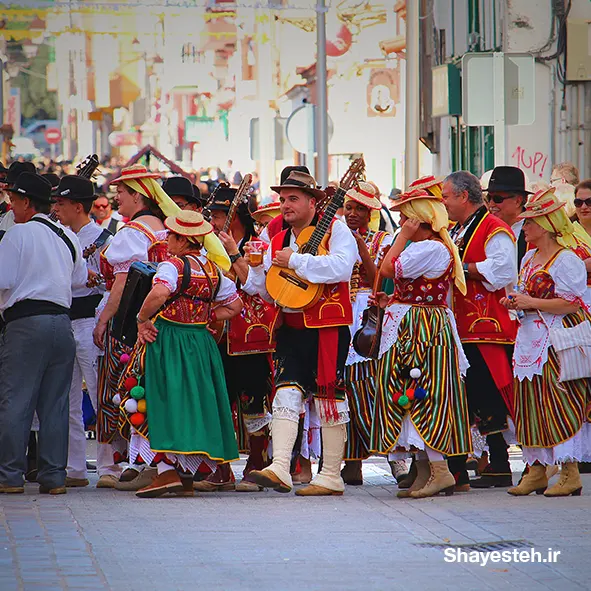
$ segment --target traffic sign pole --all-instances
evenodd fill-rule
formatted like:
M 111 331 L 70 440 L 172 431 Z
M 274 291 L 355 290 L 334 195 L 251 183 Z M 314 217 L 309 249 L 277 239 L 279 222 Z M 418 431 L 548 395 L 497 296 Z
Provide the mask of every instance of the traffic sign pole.
M 495 166 L 501 166 L 506 164 L 506 131 L 505 108 L 505 57 L 503 53 L 496 51 L 493 55 L 493 75 L 494 83 L 493 87 L 494 99 L 494 160 Z

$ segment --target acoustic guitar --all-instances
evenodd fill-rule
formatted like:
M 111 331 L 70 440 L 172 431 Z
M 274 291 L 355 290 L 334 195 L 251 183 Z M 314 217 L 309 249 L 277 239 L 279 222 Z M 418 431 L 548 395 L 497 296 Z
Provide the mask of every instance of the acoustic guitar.
M 363 158 L 355 159 L 341 180 L 338 188 L 326 207 L 317 225 L 304 228 L 296 239 L 297 252 L 303 254 L 310 254 L 314 256 L 320 256 L 328 254 L 328 238 L 327 233 L 330 228 L 336 211 L 343 206 L 346 192 L 357 184 L 363 177 L 365 166 Z M 298 310 L 309 308 L 319 300 L 324 290 L 324 284 L 312 283 L 300 277 L 291 269 L 272 265 L 267 274 L 266 285 L 269 294 L 278 306 Z

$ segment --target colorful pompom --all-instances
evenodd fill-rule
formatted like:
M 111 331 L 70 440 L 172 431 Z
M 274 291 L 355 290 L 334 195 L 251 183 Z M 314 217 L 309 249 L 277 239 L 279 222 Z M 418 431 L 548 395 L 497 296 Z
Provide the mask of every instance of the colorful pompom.
M 138 412 L 141 413 L 146 413 L 146 406 L 147 408 L 146 400 L 144 399 L 140 399 L 137 404 Z
M 130 418 L 130 422 L 131 422 L 133 426 L 138 427 L 142 425 L 144 423 L 145 419 L 145 415 L 139 412 L 135 412 L 137 413 L 132 414 Z
M 410 377 L 413 379 L 418 379 L 422 374 L 420 368 L 416 368 L 411 369 L 410 372 Z
M 393 396 L 394 402 L 397 403 L 398 403 L 400 398 L 401 398 L 403 394 L 402 393 L 398 391 Z
M 407 405 L 409 403 L 409 399 L 407 395 L 402 395 L 397 401 L 399 405 L 403 407 Z
M 125 364 L 127 364 L 128 363 L 130 359 L 130 355 L 126 353 L 123 353 L 120 357 L 120 363 Z
M 138 405 L 137 401 L 132 398 L 129 398 L 125 403 L 124 407 L 125 409 L 129 414 L 133 414 L 137 412 L 138 406 Z
M 119 406 L 121 403 L 121 397 L 119 393 L 117 393 L 113 396 L 112 401 L 115 406 Z
M 422 400 L 427 397 L 427 393 L 425 389 L 418 387 L 420 388 L 415 389 L 414 396 L 415 400 Z
M 124 383 L 124 387 L 127 392 L 130 392 L 134 387 L 138 385 L 138 381 L 135 377 L 131 376 L 125 379 Z
M 130 392 L 130 394 L 135 400 L 139 400 L 145 397 L 145 389 L 141 386 L 138 385 L 133 388 Z
M 415 390 L 413 389 L 407 389 L 406 394 L 407 397 L 409 401 L 410 401 L 414 400 L 415 396 Z

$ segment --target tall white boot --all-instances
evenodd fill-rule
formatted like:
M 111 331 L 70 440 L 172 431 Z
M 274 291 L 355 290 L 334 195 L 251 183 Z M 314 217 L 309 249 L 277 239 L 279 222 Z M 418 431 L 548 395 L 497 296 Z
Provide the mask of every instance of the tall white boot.
M 332 426 L 322 425 L 322 469 L 307 487 L 296 491 L 296 495 L 301 496 L 317 496 L 342 495 L 344 490 L 344 482 L 340 474 L 343 457 L 346 438 L 346 423 Z
M 273 460 L 270 466 L 260 471 L 254 470 L 250 474 L 257 484 L 264 487 L 273 489 L 279 492 L 287 493 L 292 490 L 293 484 L 290 472 L 290 467 L 292 451 L 297 437 L 298 427 L 298 423 L 287 419 L 273 417 L 271 425 L 271 432 L 273 451 Z

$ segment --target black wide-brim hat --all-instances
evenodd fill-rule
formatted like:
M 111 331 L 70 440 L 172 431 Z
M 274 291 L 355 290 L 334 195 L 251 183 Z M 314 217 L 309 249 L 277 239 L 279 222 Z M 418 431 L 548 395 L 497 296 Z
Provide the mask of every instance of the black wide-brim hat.
M 52 203 L 52 188 L 50 182 L 35 173 L 27 172 L 23 172 L 17 179 L 13 186 L 7 190 L 20 196 L 29 198 L 42 203 Z
M 494 168 L 489 181 L 489 184 L 486 190 L 488 193 L 501 192 L 518 193 L 524 195 L 530 195 L 533 193 L 526 189 L 525 180 L 525 176 L 522 170 L 516 167 L 510 166 L 499 166 Z
M 83 202 L 94 201 L 96 198 L 93 182 L 83 177 L 75 175 L 67 175 L 61 178 L 59 185 L 54 192 L 54 197 L 59 197 L 78 202 Z
M 236 188 L 226 187 L 220 187 L 216 192 L 213 202 L 209 205 L 209 209 L 213 211 L 216 210 L 221 211 L 228 212 L 237 190 Z
M 175 196 L 184 198 L 190 201 L 194 201 L 194 194 L 192 182 L 188 178 L 181 176 L 173 176 L 166 179 L 165 180 L 162 186 L 163 190 L 171 197 Z
M 9 186 L 13 186 L 22 173 L 26 172 L 36 174 L 36 169 L 35 165 L 31 162 L 26 162 L 14 161 L 10 166 L 8 170 L 7 175 L 6 181 Z

